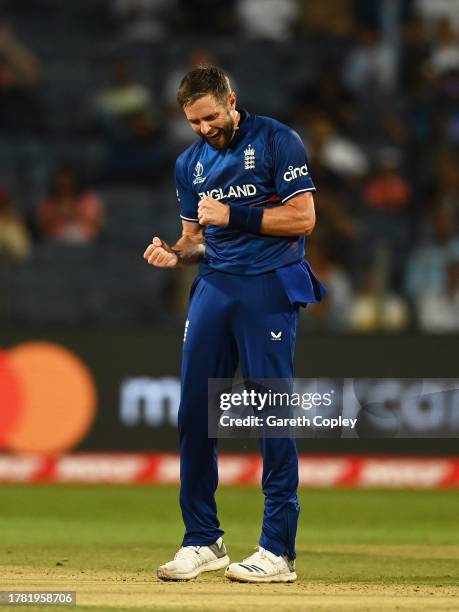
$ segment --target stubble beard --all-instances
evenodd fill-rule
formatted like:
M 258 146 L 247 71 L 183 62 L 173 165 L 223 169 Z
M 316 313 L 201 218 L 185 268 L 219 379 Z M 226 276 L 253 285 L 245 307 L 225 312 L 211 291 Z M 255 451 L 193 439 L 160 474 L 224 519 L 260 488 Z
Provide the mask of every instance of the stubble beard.
M 233 138 L 235 131 L 235 122 L 228 112 L 228 120 L 222 128 L 218 128 L 217 138 L 213 139 L 203 135 L 200 136 L 204 140 L 210 145 L 216 149 L 223 150 L 227 148 Z

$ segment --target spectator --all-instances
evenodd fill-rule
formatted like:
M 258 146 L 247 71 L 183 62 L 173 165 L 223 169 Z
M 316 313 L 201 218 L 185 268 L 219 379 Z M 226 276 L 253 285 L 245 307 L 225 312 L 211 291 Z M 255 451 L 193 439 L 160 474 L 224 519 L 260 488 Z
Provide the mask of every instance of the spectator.
M 354 194 L 369 166 L 368 156 L 356 142 L 339 134 L 329 116 L 322 112 L 314 112 L 303 126 L 298 124 L 298 131 L 304 135 L 309 155 L 309 160 L 316 182 L 321 185 L 316 201 L 317 214 L 320 218 L 319 231 L 324 233 L 331 258 L 350 270 L 353 265 L 353 253 L 359 230 L 359 217 L 354 212 L 356 198 Z
M 280 2 L 277 0 L 238 0 L 237 8 L 237 12 L 245 34 L 248 38 L 264 39 L 279 42 L 287 41 L 292 35 L 300 16 L 299 6 L 296 0 L 284 0 Z
M 449 208 L 437 208 L 429 217 L 428 225 L 433 227 L 433 236 L 421 241 L 412 253 L 408 263 L 405 282 L 405 293 L 414 303 L 425 293 L 435 294 L 441 291 L 447 284 L 446 280 L 448 263 L 454 259 L 459 259 L 459 238 L 457 234 L 454 214 Z
M 13 201 L 8 190 L 0 187 L 0 261 L 17 262 L 26 258 L 29 254 L 31 245 L 29 235 L 25 226 L 18 215 L 15 210 Z
M 152 112 L 154 108 L 154 103 L 152 94 L 148 88 L 141 84 L 135 82 L 130 65 L 127 61 L 121 59 L 114 63 L 112 85 L 108 87 L 97 95 L 93 101 L 93 107 L 95 116 L 98 123 L 106 134 L 109 135 L 122 129 L 124 119 L 130 114 L 138 112 Z
M 350 317 L 351 326 L 354 331 L 363 333 L 380 332 L 400 332 L 409 325 L 409 310 L 404 300 L 398 295 L 387 289 L 382 275 L 372 268 L 368 268 L 365 273 L 362 284 L 357 293 L 351 308 Z
M 315 199 L 317 215 L 320 219 L 320 224 L 316 232 L 320 233 L 321 242 L 326 243 L 327 256 L 333 261 L 339 261 L 341 267 L 355 275 L 354 262 L 354 252 L 359 233 L 359 218 L 352 212 L 352 204 L 347 201 L 348 196 L 352 201 L 352 190 L 347 189 L 336 180 L 331 173 L 322 173 L 320 165 L 314 164 L 314 176 L 321 188 Z
M 323 114 L 331 120 L 339 130 L 348 133 L 355 132 L 358 126 L 358 114 L 354 94 L 342 83 L 340 71 L 336 61 L 326 60 L 322 66 L 316 79 L 306 84 L 298 94 L 297 98 L 299 119 L 304 121 L 307 126 L 310 120 L 319 114 Z
M 388 213 L 406 210 L 410 202 L 411 196 L 411 189 L 409 184 L 401 175 L 399 171 L 400 159 L 400 155 L 398 151 L 393 149 L 385 149 L 379 152 L 379 165 L 377 173 L 368 181 L 364 191 L 364 200 L 366 205 L 370 208 Z
M 339 176 L 346 178 L 362 178 L 367 172 L 369 167 L 369 163 L 367 155 L 359 145 L 351 139 L 338 134 L 337 130 L 330 117 L 322 113 L 317 113 L 310 121 L 308 128 L 308 149 L 312 157 L 331 172 Z
M 399 168 L 401 161 L 399 151 L 390 148 L 381 150 L 378 156 L 378 164 L 376 172 L 367 182 L 363 190 L 363 208 L 360 212 L 361 226 L 357 248 L 359 262 L 358 267 L 363 268 L 369 265 L 372 256 L 375 249 L 380 248 L 386 250 L 388 257 L 388 280 L 390 287 L 400 289 L 404 272 L 404 263 L 410 247 L 411 233 L 410 219 L 408 213 L 411 200 L 411 187 L 401 173 Z M 367 248 L 370 243 L 372 248 Z
M 439 19 L 444 18 L 450 19 L 455 28 L 459 28 L 459 3 L 455 0 L 416 0 L 416 8 L 417 12 L 425 21 L 428 26 L 437 23 Z
M 422 77 L 422 72 L 430 54 L 430 46 L 424 22 L 420 17 L 415 17 L 408 22 L 405 26 L 403 34 L 402 49 L 400 60 L 400 85 L 411 95 L 415 94 L 419 81 Z
M 24 134 L 35 133 L 41 129 L 41 114 L 38 96 L 38 90 L 41 74 L 41 67 L 37 58 L 18 41 L 12 29 L 4 24 L 0 24 L 0 133 L 7 134 Z
M 352 8 L 353 0 L 327 0 L 327 2 L 300 2 L 302 29 L 306 32 L 310 32 L 328 35 L 341 36 L 351 36 L 354 28 L 354 18 Z
M 38 225 L 42 236 L 49 240 L 72 244 L 95 242 L 100 236 L 103 224 L 103 204 L 99 197 L 93 192 L 83 188 L 80 178 L 74 168 L 70 166 L 63 166 L 55 174 L 50 192 L 47 198 L 40 202 L 38 209 Z
M 176 4 L 174 0 L 116 0 L 113 2 L 109 3 L 111 14 L 115 20 L 121 37 L 121 42 L 145 42 L 149 43 L 164 39 L 168 31 L 168 18 L 175 8 Z
M 408 126 L 413 142 L 413 153 L 419 154 L 418 148 L 426 146 L 430 147 L 430 143 L 433 136 L 433 119 L 436 108 L 435 91 L 435 84 L 432 78 L 424 68 L 423 66 L 417 73 L 413 73 L 411 82 L 412 86 L 412 90 L 407 98 L 407 118 Z M 422 155 L 419 160 L 422 161 Z
M 459 158 L 455 151 L 445 149 L 439 158 L 436 167 L 436 175 L 437 183 L 435 191 L 435 202 L 439 208 L 446 208 L 453 212 L 455 216 L 456 226 L 459 226 Z
M 163 122 L 157 106 L 149 89 L 143 85 L 135 82 L 130 66 L 125 60 L 118 60 L 114 66 L 113 85 L 102 92 L 95 98 L 94 105 L 95 113 L 104 135 L 104 144 L 101 165 L 96 177 L 103 181 L 113 181 L 120 182 L 141 181 L 152 182 L 162 176 L 169 158 L 167 148 L 162 139 Z
M 169 154 L 168 147 L 164 143 L 160 129 L 153 121 L 151 116 L 146 110 L 141 110 L 129 114 L 125 118 L 125 130 L 117 134 L 107 141 L 100 176 L 101 181 L 118 182 L 135 182 L 154 183 L 163 178 L 165 173 L 169 168 Z
M 427 291 L 420 295 L 416 304 L 419 323 L 422 331 L 437 333 L 459 332 L 459 259 L 453 259 L 447 263 L 445 273 L 445 285 L 437 291 Z
M 358 97 L 377 96 L 389 94 L 393 91 L 396 81 L 396 58 L 393 51 L 387 44 L 383 43 L 378 33 L 373 29 L 366 27 L 361 27 L 358 33 L 358 44 L 348 56 L 344 66 L 344 82 Z
M 433 168 L 433 172 L 432 183 L 430 187 L 432 194 L 431 198 L 432 202 L 431 208 L 445 209 L 451 213 L 454 217 L 454 224 L 459 228 L 459 159 L 455 150 L 449 150 L 443 146 L 440 150 L 437 162 Z
M 454 29 L 449 19 L 445 18 L 439 21 L 437 36 L 432 53 L 428 61 L 433 73 L 437 76 L 441 76 L 451 72 L 459 71 L 459 37 L 457 33 Z
M 303 319 L 303 326 L 314 330 L 339 331 L 346 331 L 349 327 L 349 315 L 352 302 L 352 287 L 350 279 L 346 271 L 335 262 L 329 255 L 329 250 L 327 246 L 312 240 L 308 245 L 307 259 L 317 276 L 321 278 L 327 288 L 326 298 L 322 302 L 313 305 L 305 311 L 307 316 Z

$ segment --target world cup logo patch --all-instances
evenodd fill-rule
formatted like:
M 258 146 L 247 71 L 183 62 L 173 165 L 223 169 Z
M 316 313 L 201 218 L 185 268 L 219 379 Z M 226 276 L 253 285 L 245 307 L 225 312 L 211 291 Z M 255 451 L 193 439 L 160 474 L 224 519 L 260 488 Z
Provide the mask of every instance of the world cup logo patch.
M 203 164 L 199 161 L 198 161 L 195 167 L 193 174 L 194 177 L 193 184 L 198 184 L 203 183 L 206 179 L 207 178 L 203 176 L 204 171 Z

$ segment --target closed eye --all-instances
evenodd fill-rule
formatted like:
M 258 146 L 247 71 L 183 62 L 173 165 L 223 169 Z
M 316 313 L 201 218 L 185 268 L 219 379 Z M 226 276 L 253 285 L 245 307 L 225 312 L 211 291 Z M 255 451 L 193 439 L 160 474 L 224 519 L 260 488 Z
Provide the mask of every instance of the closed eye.
M 190 120 L 190 124 L 195 125 L 199 125 L 201 121 L 205 121 L 208 122 L 217 119 L 219 115 L 217 112 L 216 114 L 209 115 L 199 120 L 198 119 Z

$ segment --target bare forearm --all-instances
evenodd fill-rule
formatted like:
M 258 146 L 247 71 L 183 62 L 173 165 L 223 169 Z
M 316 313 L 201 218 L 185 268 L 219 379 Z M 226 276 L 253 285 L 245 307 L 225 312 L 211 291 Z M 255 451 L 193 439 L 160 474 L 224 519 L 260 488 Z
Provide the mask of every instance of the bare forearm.
M 176 267 L 181 267 L 190 265 L 194 265 L 200 262 L 204 256 L 205 249 L 203 237 L 201 235 L 197 236 L 193 235 L 184 235 L 171 247 L 178 257 L 178 262 Z
M 291 237 L 295 236 L 308 235 L 312 233 L 315 223 L 315 217 L 314 210 L 307 211 L 294 207 L 289 207 L 287 204 L 283 206 L 264 210 L 263 215 L 261 229 L 261 233 L 266 235 Z
M 198 207 L 198 215 L 199 221 L 202 226 L 210 224 L 220 226 L 226 226 L 246 232 L 273 236 L 294 237 L 312 234 L 315 223 L 315 213 L 313 195 L 307 192 L 292 198 L 279 207 L 261 209 L 257 207 L 245 207 L 226 205 L 209 197 L 203 198 Z

